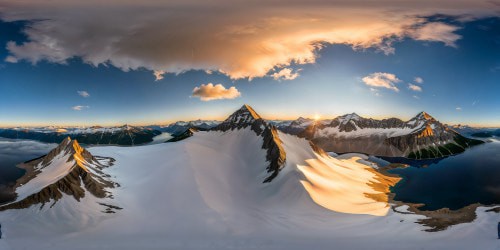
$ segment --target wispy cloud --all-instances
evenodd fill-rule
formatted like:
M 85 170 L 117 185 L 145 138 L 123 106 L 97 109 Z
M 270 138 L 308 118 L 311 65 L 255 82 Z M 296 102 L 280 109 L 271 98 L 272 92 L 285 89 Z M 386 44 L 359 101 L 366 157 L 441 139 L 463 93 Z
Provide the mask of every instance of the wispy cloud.
M 299 73 L 297 72 L 292 72 L 294 71 L 290 68 L 284 68 L 274 73 L 270 76 L 275 80 L 292 80 L 296 79 L 299 75 Z
M 81 91 L 77 91 L 78 95 L 79 95 L 85 98 L 90 97 L 90 95 L 87 91 L 83 90 L 79 90 Z
M 241 96 L 241 94 L 234 86 L 227 89 L 221 84 L 217 84 L 215 85 L 211 83 L 207 83 L 209 84 L 203 84 L 199 87 L 195 87 L 192 92 L 192 96 L 200 98 L 200 100 L 204 101 L 208 101 L 224 99 L 234 99 Z
M 394 85 L 396 84 L 402 81 L 396 77 L 396 75 L 389 73 L 376 72 L 362 78 L 362 80 L 366 85 L 378 88 L 385 88 L 393 90 L 399 93 L 399 89 Z
M 415 77 L 414 80 L 416 83 L 421 84 L 424 82 L 423 78 L 419 77 Z
M 153 74 L 155 77 L 155 81 L 159 81 L 163 79 L 164 79 L 164 74 L 167 72 L 160 70 L 155 70 L 154 69 Z
M 381 95 L 378 89 L 372 88 L 368 89 L 376 96 L 379 96 L 377 97 L 381 96 Z
M 79 111 L 90 108 L 89 106 L 77 105 L 78 106 L 73 106 L 72 109 L 76 111 Z
M 430 22 L 419 25 L 415 30 L 410 31 L 410 37 L 416 40 L 428 41 L 443 42 L 447 46 L 453 47 L 457 47 L 456 42 L 458 40 L 462 37 L 455 33 L 459 28 L 459 27 L 445 23 L 441 22 Z
M 126 71 L 143 68 L 159 72 L 182 73 L 189 70 L 216 70 L 234 79 L 261 77 L 274 75 L 276 69 L 284 69 L 294 65 L 315 63 L 322 47 L 329 44 L 346 44 L 357 50 L 374 48 L 387 54 L 394 53 L 394 43 L 404 38 L 409 38 L 421 41 L 440 42 L 453 47 L 461 36 L 456 34 L 458 27 L 441 21 L 435 21 L 423 18 L 437 14 L 474 17 L 493 15 L 500 9 L 489 0 L 396 1 L 382 0 L 376 4 L 362 4 L 358 1 L 326 0 L 309 1 L 303 0 L 292 1 L 285 6 L 275 1 L 260 1 L 256 4 L 245 1 L 219 0 L 204 2 L 191 0 L 181 1 L 167 1 L 143 0 L 139 9 L 136 1 L 124 0 L 69 2 L 65 0 L 42 1 L 36 0 L 7 0 L 0 11 L 3 21 L 27 20 L 32 21 L 23 31 L 28 41 L 21 43 L 11 41 L 6 46 L 9 53 L 6 61 L 14 63 L 24 59 L 33 63 L 45 60 L 56 63 L 66 63 L 70 58 L 79 57 L 85 62 L 93 65 L 110 64 Z M 207 6 L 214 11 L 206 11 Z M 83 9 L 87 15 L 80 14 Z
M 408 86 L 408 87 L 410 90 L 418 92 L 422 92 L 422 87 L 419 86 L 414 84 L 409 83 Z
M 463 108 L 459 107 L 454 108 L 458 111 L 462 111 L 462 109 Z
M 414 98 L 418 100 L 420 99 L 420 97 L 416 95 L 413 95 L 413 99 Z

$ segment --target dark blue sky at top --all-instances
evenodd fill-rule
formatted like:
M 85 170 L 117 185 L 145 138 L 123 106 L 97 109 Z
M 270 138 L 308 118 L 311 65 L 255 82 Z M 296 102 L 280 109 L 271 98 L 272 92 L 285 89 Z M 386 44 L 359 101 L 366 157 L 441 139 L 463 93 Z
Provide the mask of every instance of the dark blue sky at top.
M 424 42 L 407 39 L 394 43 L 395 54 L 387 55 L 373 49 L 355 50 L 345 45 L 329 45 L 318 52 L 320 56 L 315 64 L 293 66 L 301 69 L 299 78 L 289 81 L 277 81 L 268 77 L 234 81 L 219 73 L 208 74 L 203 71 L 189 71 L 180 75 L 166 74 L 163 80 L 155 81 L 151 71 L 141 70 L 125 72 L 112 66 L 95 67 L 81 62 L 80 58 L 74 58 L 65 65 L 45 62 L 34 65 L 27 62 L 11 63 L 2 61 L 9 55 L 5 47 L 8 41 L 24 42 L 26 38 L 21 31 L 27 22 L 0 23 L 0 126 L 31 125 L 108 125 L 128 123 L 135 124 L 155 124 L 187 119 L 208 118 L 221 119 L 245 103 L 252 105 L 262 116 L 269 118 L 290 118 L 319 115 L 329 117 L 354 112 L 366 117 L 383 117 L 394 116 L 406 119 L 423 110 L 446 123 L 462 123 L 487 126 L 500 126 L 500 19 L 492 18 L 456 24 L 462 28 L 456 32 L 463 37 L 457 41 L 457 49 L 438 42 Z M 235 86 L 242 94 L 241 98 L 204 102 L 190 96 L 194 87 L 208 83 L 222 83 L 226 87 Z M 394 74 L 403 81 L 397 85 L 401 92 L 381 88 L 377 96 L 360 79 L 374 72 L 385 72 Z M 417 76 L 424 79 L 422 92 L 411 91 L 406 86 Z M 91 97 L 83 98 L 76 93 L 80 90 L 88 91 Z M 90 107 L 79 111 L 71 109 L 77 105 Z

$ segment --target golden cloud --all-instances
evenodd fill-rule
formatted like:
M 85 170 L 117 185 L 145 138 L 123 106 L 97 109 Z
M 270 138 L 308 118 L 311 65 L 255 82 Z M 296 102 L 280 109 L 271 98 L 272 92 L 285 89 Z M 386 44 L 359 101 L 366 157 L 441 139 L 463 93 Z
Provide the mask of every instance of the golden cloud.
M 28 20 L 33 21 L 24 31 L 29 41 L 21 43 L 9 42 L 7 46 L 9 54 L 5 61 L 13 63 L 23 60 L 35 63 L 44 60 L 56 63 L 65 63 L 69 58 L 79 57 L 91 65 L 113 65 L 125 71 L 143 68 L 158 72 L 180 73 L 191 70 L 219 71 L 234 79 L 270 76 L 293 65 L 314 63 L 322 47 L 329 44 L 345 44 L 357 49 L 375 48 L 386 54 L 394 53 L 393 43 L 404 38 L 443 43 L 448 46 L 455 46 L 460 36 L 455 33 L 459 26 L 437 21 L 431 21 L 424 17 L 439 14 L 456 16 L 463 20 L 498 15 L 500 6 L 489 0 L 451 0 L 433 1 L 427 0 L 401 1 L 383 0 L 375 2 L 358 1 L 324 0 L 267 1 L 219 0 L 210 1 L 178 0 L 167 1 L 145 0 L 140 2 L 127 0 L 89 1 L 63 0 L 43 1 L 33 0 L 4 0 L 0 5 L 0 17 L 7 21 Z
M 221 84 L 217 84 L 215 85 L 211 83 L 207 83 L 209 84 L 202 84 L 201 86 L 197 87 L 194 88 L 192 94 L 193 97 L 198 97 L 203 101 L 208 101 L 224 99 L 234 99 L 241 96 L 241 94 L 234 86 L 227 89 Z

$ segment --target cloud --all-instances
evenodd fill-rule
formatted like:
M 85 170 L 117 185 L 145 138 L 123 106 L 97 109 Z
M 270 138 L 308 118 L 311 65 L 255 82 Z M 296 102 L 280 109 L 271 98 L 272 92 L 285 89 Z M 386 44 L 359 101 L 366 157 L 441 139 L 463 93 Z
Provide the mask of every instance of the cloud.
M 376 96 L 381 96 L 381 95 L 378 89 L 372 88 L 368 89 Z
M 418 99 L 416 100 L 420 99 L 420 97 L 416 95 L 413 95 L 413 98 Z
M 409 89 L 417 92 L 422 92 L 422 87 L 409 83 L 408 86 Z
M 432 22 L 424 24 L 412 31 L 410 31 L 409 36 L 415 40 L 428 41 L 443 42 L 447 46 L 453 47 L 457 47 L 456 42 L 458 40 L 462 37 L 454 33 L 459 29 L 459 27 L 441 22 Z
M 457 112 L 458 111 L 462 111 L 462 108 L 460 107 L 456 107 Z
M 8 139 L 0 138 L 0 155 L 2 159 L 10 158 L 14 159 L 15 158 L 22 158 L 22 156 L 26 157 L 26 155 L 40 156 L 45 154 L 58 144 L 51 144 L 43 143 L 35 141 L 27 140 L 20 140 Z
M 292 72 L 294 71 L 290 68 L 284 68 L 279 71 L 272 74 L 271 77 L 275 80 L 292 80 L 296 79 L 299 75 L 299 73 L 297 72 Z
M 160 70 L 155 70 L 154 69 L 153 74 L 155 77 L 155 81 L 158 81 L 164 79 L 164 74 L 167 72 Z
M 78 95 L 79 95 L 85 98 L 90 97 L 90 95 L 87 91 L 81 90 L 83 91 L 77 91 Z
M 376 72 L 362 78 L 362 80 L 366 85 L 378 88 L 385 88 L 393 90 L 399 93 L 399 89 L 394 85 L 396 84 L 402 81 L 393 74 L 389 73 Z
M 13 63 L 17 63 L 18 61 L 18 59 L 16 57 L 12 56 L 8 56 L 5 58 L 5 62 Z
M 207 83 L 209 84 L 202 84 L 201 86 L 197 87 L 194 88 L 192 94 L 193 97 L 198 97 L 203 101 L 208 101 L 224 99 L 234 99 L 241 96 L 241 94 L 234 86 L 227 89 L 221 84 L 218 84 L 214 85 L 211 83 Z
M 7 46 L 9 63 L 24 60 L 34 63 L 45 61 L 57 63 L 67 63 L 69 59 L 77 57 L 92 65 L 113 65 L 125 71 L 143 68 L 153 71 L 180 73 L 190 70 L 208 70 L 217 71 L 235 79 L 261 77 L 273 75 L 275 70 L 287 68 L 291 65 L 315 63 L 322 47 L 331 44 L 345 44 L 357 50 L 373 48 L 387 54 L 395 53 L 393 43 L 410 37 L 420 41 L 440 42 L 453 47 L 460 36 L 455 33 L 458 27 L 443 22 L 431 21 L 425 17 L 440 14 L 462 17 L 466 16 L 470 19 L 487 16 L 497 16 L 500 8 L 489 0 L 396 1 L 382 0 L 373 5 L 360 1 L 324 0 L 297 0 L 285 3 L 275 0 L 258 0 L 249 2 L 240 0 L 216 0 L 205 2 L 190 0 L 176 0 L 168 1 L 146 0 L 140 2 L 129 0 L 88 1 L 65 0 L 42 1 L 36 0 L 4 0 L 0 8 L 0 17 L 5 21 L 27 20 L 32 22 L 23 31 L 29 41 L 20 43 L 8 42 Z
M 419 77 L 415 77 L 414 80 L 416 83 L 421 84 L 424 82 L 423 78 Z
M 90 108 L 89 106 L 77 105 L 78 106 L 73 106 L 72 109 L 76 111 L 79 111 Z

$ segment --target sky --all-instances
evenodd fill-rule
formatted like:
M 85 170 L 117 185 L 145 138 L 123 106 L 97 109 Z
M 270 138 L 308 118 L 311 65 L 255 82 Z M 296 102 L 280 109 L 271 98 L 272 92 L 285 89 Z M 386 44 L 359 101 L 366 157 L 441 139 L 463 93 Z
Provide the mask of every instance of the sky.
M 139 125 L 165 124 L 179 120 L 206 119 L 222 119 L 245 103 L 250 105 L 262 116 L 269 119 L 294 119 L 300 116 L 330 118 L 343 114 L 355 112 L 362 116 L 375 118 L 396 117 L 406 120 L 424 110 L 444 123 L 500 127 L 500 2 L 475 0 L 408 1 L 280 0 L 258 1 L 222 0 L 202 1 L 162 1 L 154 0 L 136 1 L 0 0 L 0 126 L 37 126 L 44 125 L 77 126 L 134 124 Z

